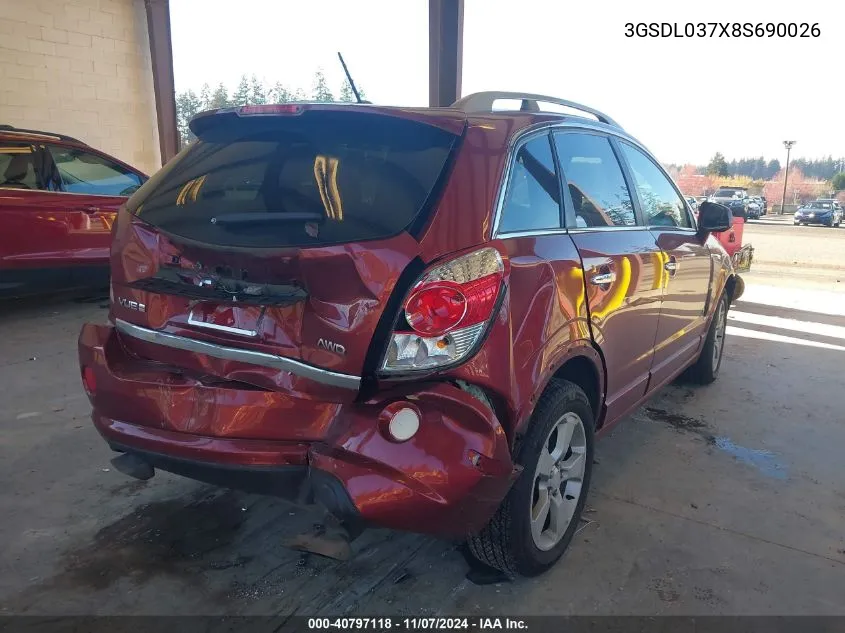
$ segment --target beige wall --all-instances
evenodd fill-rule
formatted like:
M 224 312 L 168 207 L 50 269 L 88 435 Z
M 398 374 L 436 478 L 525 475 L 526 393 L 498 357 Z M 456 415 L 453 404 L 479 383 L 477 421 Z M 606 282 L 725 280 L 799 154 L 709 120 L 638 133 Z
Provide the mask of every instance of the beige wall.
M 0 123 L 66 134 L 117 157 L 149 174 L 161 166 L 144 0 L 0 0 Z

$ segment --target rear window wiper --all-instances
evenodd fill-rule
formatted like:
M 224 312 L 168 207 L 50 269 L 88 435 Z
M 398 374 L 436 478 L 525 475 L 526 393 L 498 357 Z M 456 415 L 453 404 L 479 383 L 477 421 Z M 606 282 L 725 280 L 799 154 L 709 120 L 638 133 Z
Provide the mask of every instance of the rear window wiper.
M 219 215 L 212 218 L 211 223 L 221 225 L 228 225 L 271 222 L 319 221 L 323 219 L 323 214 L 312 212 L 241 212 L 237 213 Z

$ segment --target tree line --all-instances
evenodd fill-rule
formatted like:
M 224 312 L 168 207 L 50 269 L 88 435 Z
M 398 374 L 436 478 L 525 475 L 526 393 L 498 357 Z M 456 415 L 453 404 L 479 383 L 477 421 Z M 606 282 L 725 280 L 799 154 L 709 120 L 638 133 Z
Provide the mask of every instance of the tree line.
M 271 86 L 265 86 L 263 82 L 254 75 L 242 75 L 236 88 L 231 91 L 221 82 L 214 88 L 205 83 L 198 94 L 191 89 L 177 93 L 176 98 L 177 125 L 182 146 L 195 139 L 188 125 L 192 117 L 198 113 L 208 110 L 243 105 L 257 105 L 269 103 L 284 103 L 296 101 L 339 102 L 354 102 L 356 99 L 348 80 L 344 79 L 336 95 L 330 87 L 323 71 L 319 68 L 314 75 L 311 91 L 307 93 L 301 88 L 291 89 L 278 81 Z M 362 99 L 366 99 L 362 89 L 356 86 Z
M 725 177 L 747 177 L 753 180 L 771 180 L 781 171 L 782 167 L 778 158 L 767 161 L 762 157 L 756 158 L 745 158 L 728 162 L 722 153 L 717 152 L 706 166 L 696 167 L 697 173 Z M 790 161 L 790 166 L 800 170 L 805 177 L 818 180 L 831 180 L 836 174 L 845 171 L 845 160 L 829 157 L 818 159 L 809 159 L 799 158 Z

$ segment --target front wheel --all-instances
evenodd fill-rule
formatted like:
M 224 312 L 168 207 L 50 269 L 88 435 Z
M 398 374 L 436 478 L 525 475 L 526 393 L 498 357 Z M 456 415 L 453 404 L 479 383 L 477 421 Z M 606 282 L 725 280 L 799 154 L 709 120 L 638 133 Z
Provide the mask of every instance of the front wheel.
M 699 357 L 695 363 L 687 370 L 686 375 L 691 381 L 700 384 L 711 384 L 717 377 L 722 361 L 727 323 L 728 303 L 729 303 L 727 293 L 723 292 L 716 307 L 714 316 L 712 320 Z
M 520 447 L 517 462 L 523 466 L 523 471 L 492 519 L 480 533 L 469 538 L 464 552 L 473 559 L 510 575 L 535 576 L 549 569 L 558 561 L 569 545 L 577 528 L 586 499 L 593 464 L 594 428 L 592 407 L 583 390 L 572 382 L 553 379 L 543 394 L 529 422 L 529 430 Z

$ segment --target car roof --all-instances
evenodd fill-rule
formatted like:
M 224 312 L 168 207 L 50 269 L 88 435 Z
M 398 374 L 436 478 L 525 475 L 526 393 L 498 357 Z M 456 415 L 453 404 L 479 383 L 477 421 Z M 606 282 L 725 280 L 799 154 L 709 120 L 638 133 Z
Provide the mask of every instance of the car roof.
M 47 131 L 21 128 L 6 124 L 0 124 L 0 137 L 11 140 L 34 141 L 42 141 L 47 140 L 55 142 L 71 143 L 73 144 L 87 147 L 87 144 L 80 140 L 66 135 Z

